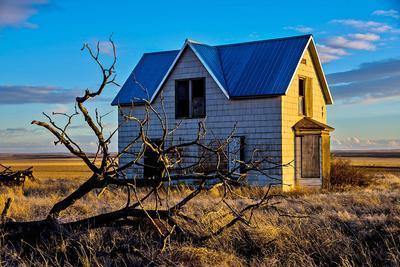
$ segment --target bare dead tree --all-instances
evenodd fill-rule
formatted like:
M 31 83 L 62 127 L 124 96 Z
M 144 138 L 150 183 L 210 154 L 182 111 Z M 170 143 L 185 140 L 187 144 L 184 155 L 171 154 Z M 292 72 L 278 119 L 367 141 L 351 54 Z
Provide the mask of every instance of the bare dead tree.
M 229 135 L 223 138 L 206 139 L 207 131 L 205 122 L 200 120 L 198 124 L 197 133 L 193 140 L 180 142 L 173 139 L 182 122 L 170 128 L 161 93 L 161 109 L 157 110 L 148 99 L 141 99 L 145 111 L 144 116 L 140 118 L 121 112 L 120 116 L 126 121 L 135 124 L 137 135 L 115 155 L 110 153 L 109 145 L 118 128 L 106 136 L 102 120 L 104 116 L 95 111 L 95 117 L 90 114 L 86 106 L 87 101 L 94 99 L 102 94 L 109 84 L 119 85 L 115 82 L 116 46 L 110 37 L 113 59 L 107 68 L 101 61 L 99 43 L 94 50 L 86 43 L 81 50 L 86 50 L 99 67 L 102 75 L 100 86 L 94 90 L 86 89 L 83 95 L 76 98 L 75 111 L 71 114 L 62 113 L 44 114 L 48 121 L 32 121 L 32 123 L 48 130 L 55 138 L 55 145 L 61 144 L 71 153 L 82 160 L 92 172 L 91 176 L 75 190 L 52 207 L 45 219 L 37 221 L 23 222 L 15 222 L 4 218 L 0 228 L 10 235 L 25 237 L 43 231 L 80 230 L 114 226 L 134 225 L 146 219 L 164 242 L 173 234 L 185 234 L 182 223 L 198 223 L 185 212 L 185 206 L 201 194 L 217 188 L 223 193 L 218 204 L 226 207 L 228 211 L 224 216 L 226 223 L 202 238 L 206 239 L 220 234 L 235 224 L 240 222 L 246 225 L 250 225 L 255 210 L 263 208 L 273 208 L 275 203 L 271 201 L 275 195 L 270 194 L 271 183 L 265 194 L 258 199 L 248 198 L 248 204 L 239 209 L 230 204 L 229 199 L 237 197 L 235 186 L 245 186 L 247 177 L 251 172 L 255 175 L 269 176 L 268 171 L 283 166 L 279 163 L 275 163 L 266 155 L 266 151 L 254 150 L 249 160 L 245 161 L 234 159 L 233 167 L 227 168 L 230 158 L 227 149 L 235 133 L 235 126 Z M 59 222 L 60 213 L 65 213 L 74 203 L 95 190 L 102 191 L 110 187 L 117 188 L 124 188 L 126 193 L 126 205 L 121 209 L 73 221 Z M 69 131 L 72 121 L 80 115 L 96 138 L 98 143 L 98 148 L 94 158 L 89 156 L 70 135 Z M 134 175 L 127 175 L 127 170 L 144 167 L 143 158 L 146 150 L 150 150 L 157 156 L 158 166 L 146 166 L 152 168 L 158 168 L 161 174 L 148 178 Z M 179 183 L 191 181 L 191 192 L 180 195 L 178 199 L 172 197 L 171 192 Z M 154 143 L 148 134 L 151 120 L 156 120 L 161 128 L 159 143 Z M 65 125 L 61 126 L 55 122 L 54 116 L 60 116 L 66 119 Z M 125 164 L 119 164 L 120 158 L 128 155 L 131 159 Z M 198 151 L 197 156 L 185 152 L 190 149 Z M 139 148 L 133 153 L 133 148 Z

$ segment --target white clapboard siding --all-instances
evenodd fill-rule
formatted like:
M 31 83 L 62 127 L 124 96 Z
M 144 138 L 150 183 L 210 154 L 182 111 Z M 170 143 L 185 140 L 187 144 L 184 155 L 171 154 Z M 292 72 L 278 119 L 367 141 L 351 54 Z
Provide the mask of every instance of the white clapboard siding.
M 170 129 L 181 120 L 175 120 L 175 79 L 206 77 L 206 115 L 207 139 L 212 139 L 214 135 L 219 138 L 223 138 L 228 136 L 232 130 L 233 126 L 237 121 L 237 130 L 235 135 L 245 137 L 245 159 L 248 159 L 252 152 L 256 148 L 265 149 L 269 151 L 268 155 L 277 163 L 281 163 L 282 138 L 281 129 L 281 98 L 277 97 L 254 99 L 232 100 L 228 100 L 209 74 L 191 50 L 187 48 L 164 85 L 162 89 L 164 97 L 164 103 Z M 187 140 L 193 140 L 197 132 L 198 119 L 186 119 L 175 133 L 174 140 L 177 142 Z M 119 149 L 124 148 L 137 133 L 137 128 L 133 122 L 125 122 L 120 115 L 119 120 L 120 127 L 119 134 Z M 148 134 L 152 138 L 159 138 L 161 133 L 158 121 L 152 116 Z M 277 181 L 263 176 L 249 175 L 248 183 L 262 185 Z M 132 107 L 122 107 L 122 111 L 127 114 L 129 113 L 139 118 L 143 118 L 144 111 L 143 106 Z M 282 168 L 269 171 L 269 175 L 279 180 L 281 180 Z M 132 168 L 127 172 L 128 176 L 137 175 L 142 175 L 143 171 L 141 168 Z M 156 109 L 161 110 L 159 97 L 153 102 Z M 131 159 L 129 155 L 125 155 L 120 160 L 122 164 L 127 162 Z M 137 146 L 131 149 L 134 151 L 138 149 Z

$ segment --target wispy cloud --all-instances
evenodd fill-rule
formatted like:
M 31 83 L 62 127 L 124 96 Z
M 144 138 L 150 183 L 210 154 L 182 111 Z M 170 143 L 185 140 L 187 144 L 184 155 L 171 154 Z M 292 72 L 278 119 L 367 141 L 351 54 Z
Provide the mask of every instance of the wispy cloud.
M 325 43 L 330 46 L 338 48 L 350 49 L 359 50 L 364 50 L 371 51 L 376 49 L 376 45 L 369 41 L 365 40 L 355 39 L 351 39 L 346 37 L 340 36 L 335 36 L 337 37 L 333 37 L 326 39 Z
M 352 150 L 375 149 L 400 149 L 400 139 L 364 139 L 357 137 L 352 137 L 338 138 L 332 137 L 331 142 L 332 140 L 332 148 L 338 150 Z
M 387 60 L 371 62 L 362 64 L 356 69 L 327 75 L 327 78 L 330 84 L 333 95 L 337 102 L 344 104 L 353 103 L 371 104 L 380 101 L 400 101 L 400 59 L 387 59 Z
M 313 31 L 314 29 L 311 27 L 302 25 L 299 25 L 295 26 L 288 26 L 283 28 L 286 30 L 291 30 L 296 31 L 302 33 L 309 33 Z
M 5 27 L 9 26 L 16 27 L 23 27 L 34 28 L 38 26 L 28 21 L 32 16 L 38 13 L 38 7 L 44 5 L 48 4 L 48 0 L 0 0 L 0 27 Z
M 0 151 L 3 153 L 14 153 L 16 152 L 29 153 L 36 152 L 34 153 L 64 152 L 68 152 L 64 146 L 60 145 L 55 146 L 54 143 L 55 138 L 47 131 L 39 127 L 32 127 L 30 128 L 12 128 L 0 129 Z M 91 131 L 86 131 L 79 134 L 72 134 L 73 139 L 78 143 L 79 143 L 82 149 L 87 152 L 95 152 L 97 148 L 96 137 L 89 132 Z M 111 147 L 111 151 L 116 151 L 116 141 L 114 137 Z
M 113 49 L 112 44 L 108 41 L 100 41 L 99 43 L 99 47 L 100 53 L 110 55 L 114 54 L 113 53 Z M 93 47 L 95 47 L 94 45 Z
M 55 146 L 54 143 L 55 138 L 46 130 L 40 127 L 32 126 L 28 128 L 20 127 L 22 128 L 0 128 L 0 152 L 3 153 L 16 153 L 15 152 L 30 153 L 68 152 L 64 146 L 60 145 Z M 97 139 L 85 125 L 77 125 L 74 127 L 70 127 L 69 135 L 79 144 L 83 151 L 90 152 L 96 152 L 97 148 Z M 111 139 L 110 151 L 117 151 L 117 143 L 116 136 Z M 117 127 L 113 124 L 105 124 L 105 133 L 110 132 Z
M 363 50 L 372 51 L 376 49 L 376 45 L 374 42 L 380 40 L 380 36 L 376 34 L 372 33 L 353 33 L 346 36 L 335 36 L 324 39 L 322 43 L 317 45 L 318 50 L 320 54 L 321 60 L 324 63 L 339 59 L 342 57 L 350 54 L 347 50 Z
M 30 129 L 24 128 L 20 127 L 22 128 L 12 128 L 0 129 L 0 137 L 3 138 L 14 138 L 18 137 L 25 136 L 42 133 L 44 132 L 43 130 L 38 128 L 36 129 Z
M 0 105 L 15 104 L 37 103 L 46 104 L 63 104 L 75 102 L 76 97 L 82 95 L 83 91 L 79 89 L 73 89 L 63 88 L 51 86 L 38 86 L 16 85 L 0 85 Z M 101 101 L 111 101 L 111 98 L 107 97 L 101 97 L 96 100 Z M 59 105 L 55 108 L 62 111 L 66 109 L 63 105 Z
M 397 19 L 399 19 L 400 17 L 399 12 L 397 10 L 391 9 L 389 10 L 377 10 L 372 13 L 374 15 L 380 16 L 391 17 Z
M 349 26 L 358 29 L 366 30 L 366 31 L 378 33 L 393 32 L 398 34 L 399 30 L 385 23 L 374 21 L 369 21 L 350 19 L 335 19 L 337 20 L 332 20 L 331 23 L 339 24 Z
M 70 103 L 75 101 L 76 96 L 81 95 L 81 90 L 75 89 L 68 89 L 49 86 L 36 86 L 14 85 L 0 85 L 0 104 L 13 104 L 36 103 L 59 104 L 66 103 Z
M 357 40 L 368 41 L 376 41 L 380 39 L 380 36 L 376 34 L 370 33 L 356 33 L 354 34 L 349 34 L 349 38 L 350 37 Z
M 322 62 L 324 63 L 339 59 L 341 57 L 349 54 L 348 52 L 341 48 L 337 48 L 321 44 L 317 44 L 317 49 L 320 56 Z
M 339 59 L 344 56 L 352 54 L 347 50 L 358 50 L 373 51 L 377 49 L 377 43 L 375 43 L 381 39 L 380 35 L 373 33 L 367 32 L 365 33 L 351 33 L 344 36 L 333 36 L 323 39 L 321 43 L 317 45 L 320 53 L 321 61 L 325 63 L 328 62 Z M 378 43 L 380 46 L 383 43 Z

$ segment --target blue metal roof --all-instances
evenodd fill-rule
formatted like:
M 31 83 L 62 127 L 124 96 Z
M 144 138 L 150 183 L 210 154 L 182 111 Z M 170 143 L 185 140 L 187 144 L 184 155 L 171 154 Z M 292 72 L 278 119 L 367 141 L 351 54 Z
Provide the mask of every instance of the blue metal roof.
M 196 43 L 191 43 L 191 47 L 194 51 L 204 63 L 212 73 L 213 75 L 224 88 L 227 88 L 227 85 L 225 81 L 225 75 L 221 64 L 219 52 L 217 47 Z
M 150 99 L 161 86 L 163 81 L 184 48 L 188 44 L 224 92 L 230 97 L 253 97 L 285 94 L 302 55 L 312 35 L 303 35 L 294 37 L 225 45 L 213 46 L 187 41 L 181 50 L 170 51 L 144 54 L 130 76 L 113 101 L 111 105 L 124 105 L 138 102 L 137 98 Z M 138 83 L 142 84 L 148 91 L 147 95 Z
M 112 105 L 123 105 L 132 104 L 132 102 L 141 102 L 140 99 L 149 99 L 155 91 L 157 87 L 161 82 L 179 52 L 179 50 L 153 53 L 148 53 L 144 54 L 135 68 L 112 102 Z

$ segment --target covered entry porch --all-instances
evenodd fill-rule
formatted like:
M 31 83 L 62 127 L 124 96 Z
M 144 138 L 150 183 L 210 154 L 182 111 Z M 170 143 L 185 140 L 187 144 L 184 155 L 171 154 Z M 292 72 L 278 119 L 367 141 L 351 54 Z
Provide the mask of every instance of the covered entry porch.
M 321 187 L 329 184 L 330 164 L 330 132 L 334 130 L 332 127 L 307 117 L 305 117 L 295 124 L 293 128 L 295 135 L 295 186 L 298 187 L 310 186 L 317 187 Z

